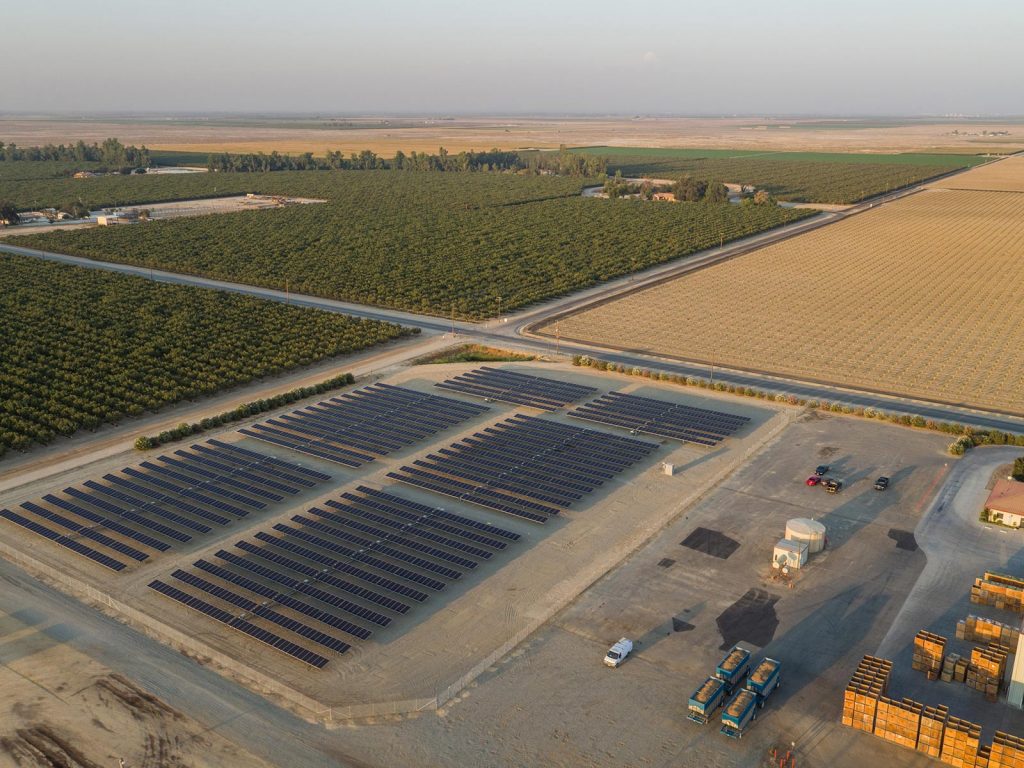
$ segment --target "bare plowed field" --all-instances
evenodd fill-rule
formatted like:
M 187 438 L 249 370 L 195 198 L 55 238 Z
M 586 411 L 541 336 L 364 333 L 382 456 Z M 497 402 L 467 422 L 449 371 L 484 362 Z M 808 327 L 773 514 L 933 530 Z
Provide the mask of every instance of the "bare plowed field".
M 1024 155 L 1016 155 L 974 170 L 969 173 L 959 174 L 936 182 L 930 186 L 938 188 L 992 191 L 1019 192 L 1024 193 Z
M 1024 405 L 1024 195 L 992 192 L 933 189 L 698 272 L 549 323 L 541 332 L 554 333 L 556 321 L 561 338 L 826 382 L 932 400 L 1021 413 Z M 988 168 L 961 175 L 964 181 Z

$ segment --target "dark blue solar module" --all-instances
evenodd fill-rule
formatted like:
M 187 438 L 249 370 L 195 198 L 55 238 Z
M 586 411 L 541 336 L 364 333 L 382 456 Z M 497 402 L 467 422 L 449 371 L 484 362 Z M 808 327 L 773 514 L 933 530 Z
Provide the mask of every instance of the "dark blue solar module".
M 627 429 L 636 434 L 649 434 L 712 447 L 742 428 L 749 422 L 749 418 L 711 410 L 617 392 L 612 392 L 571 411 L 568 416 Z
M 86 480 L 81 487 L 70 486 L 63 489 L 63 495 L 47 494 L 37 502 L 23 502 L 24 514 L 10 512 L 4 519 L 34 532 L 51 531 L 50 540 L 118 571 L 127 565 L 103 553 L 105 548 L 139 563 L 215 529 L 249 513 L 249 508 L 259 509 L 330 479 L 328 474 L 216 440 L 191 446 L 192 452 L 177 449 L 174 454 L 139 463 L 142 470 L 132 467 L 104 475 L 101 482 Z M 66 534 L 50 530 L 49 523 Z
M 276 444 L 346 466 L 357 467 L 424 439 L 486 411 L 487 407 L 391 385 L 376 384 L 292 412 L 240 431 L 244 435 Z
M 592 396 L 597 390 L 592 387 L 521 373 L 506 369 L 499 369 L 485 366 L 434 385 L 452 391 L 482 397 L 488 400 L 503 401 L 549 411 L 554 411 L 582 398 Z
M 646 457 L 657 448 L 656 444 L 613 435 L 533 417 L 516 415 L 461 441 L 387 475 L 411 485 L 541 523 L 579 501 L 603 483 Z
M 240 617 L 250 622 L 264 619 L 321 645 L 336 639 L 282 613 L 283 608 L 361 640 L 369 639 L 375 627 L 388 627 L 409 611 L 410 605 L 401 598 L 423 603 L 429 595 L 417 588 L 439 591 L 520 539 L 520 535 L 502 528 L 406 499 L 395 493 L 359 486 L 355 492 L 344 492 L 343 501 L 327 500 L 325 509 L 312 507 L 306 515 L 294 515 L 289 524 L 274 524 L 270 532 L 258 531 L 251 541 L 237 541 L 233 552 L 222 548 L 213 555 L 218 562 L 202 558 L 193 564 L 195 571 L 178 569 L 171 575 L 184 586 L 173 596 L 181 602 L 191 597 L 216 610 L 215 599 L 244 612 Z

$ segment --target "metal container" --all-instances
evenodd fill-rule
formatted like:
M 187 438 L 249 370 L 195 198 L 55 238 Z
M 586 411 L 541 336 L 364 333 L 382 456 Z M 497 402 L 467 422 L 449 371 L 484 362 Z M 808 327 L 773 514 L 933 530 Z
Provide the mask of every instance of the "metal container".
M 812 555 L 822 551 L 825 547 L 826 537 L 826 528 L 822 523 L 808 518 L 795 518 L 788 521 L 786 527 L 785 538 L 792 541 L 804 542 L 807 544 L 808 554 Z

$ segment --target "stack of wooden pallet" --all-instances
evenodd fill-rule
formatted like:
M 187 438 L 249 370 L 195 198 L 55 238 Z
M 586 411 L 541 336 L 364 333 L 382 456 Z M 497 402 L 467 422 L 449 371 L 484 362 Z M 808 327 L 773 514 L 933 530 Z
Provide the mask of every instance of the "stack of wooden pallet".
M 1024 612 L 1024 579 L 992 571 L 986 571 L 983 577 L 975 580 L 970 593 L 971 603 L 994 606 L 999 609 Z
M 891 672 L 892 662 L 888 660 L 866 655 L 859 664 L 844 692 L 844 703 L 842 717 L 842 724 L 870 733 L 874 731 L 878 700 L 887 693 L 889 676 Z
M 965 681 L 968 687 L 984 692 L 989 701 L 996 701 L 1005 673 L 1007 654 L 1005 647 L 997 644 L 991 644 L 986 648 L 977 647 L 972 650 L 970 664 Z
M 878 700 L 874 731 L 874 735 L 891 742 L 912 749 L 917 748 L 923 708 L 922 704 L 907 698 L 897 701 L 883 696 Z
M 1024 768 L 1024 739 L 1002 732 L 996 731 L 989 756 L 988 764 L 989 768 Z
M 938 680 L 945 656 L 946 638 L 922 629 L 915 637 L 912 664 L 914 670 L 925 672 L 929 679 Z
M 941 753 L 945 725 L 948 715 L 948 706 L 925 706 L 921 714 L 920 726 L 917 747 L 917 751 L 923 753 L 932 758 L 938 758 Z
M 981 726 L 962 719 L 950 716 L 946 720 L 940 757 L 941 761 L 957 768 L 986 768 L 986 763 L 979 761 L 979 753 L 981 733 Z
M 958 621 L 956 629 L 956 638 L 962 640 L 985 643 L 995 641 L 1016 649 L 1019 640 L 1020 632 L 1019 628 L 991 619 L 969 615 L 965 619 Z
M 954 653 L 946 654 L 940 674 L 940 679 L 945 682 L 952 682 L 955 678 L 957 662 L 961 661 L 961 655 Z

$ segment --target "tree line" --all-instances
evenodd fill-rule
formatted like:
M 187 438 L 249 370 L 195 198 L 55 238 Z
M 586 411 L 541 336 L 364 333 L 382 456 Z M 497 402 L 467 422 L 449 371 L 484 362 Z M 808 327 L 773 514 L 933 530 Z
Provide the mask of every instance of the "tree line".
M 108 169 L 123 169 L 146 168 L 152 164 L 149 150 L 144 146 L 125 145 L 115 138 L 109 138 L 100 143 L 86 144 L 82 139 L 73 144 L 47 144 L 42 146 L 20 147 L 13 142 L 7 143 L 0 141 L 0 161 L 10 162 L 19 161 L 50 161 L 99 163 Z
M 320 158 L 309 152 L 298 155 L 285 155 L 277 152 L 240 154 L 218 153 L 209 155 L 207 167 L 210 172 L 257 172 L 311 170 L 386 170 L 442 172 L 512 172 L 530 174 L 544 174 L 581 177 L 597 177 L 606 173 L 607 163 L 606 158 L 570 152 L 563 147 L 557 153 L 527 152 L 493 149 L 486 151 L 463 151 L 452 155 L 442 146 L 437 153 L 397 151 L 393 158 L 385 158 L 368 149 L 346 155 L 340 151 L 329 151 Z
M 643 179 L 639 181 L 633 181 L 623 178 L 621 172 L 617 171 L 615 176 L 607 178 L 602 191 L 611 199 L 635 195 L 644 200 L 652 200 L 657 193 L 671 193 L 676 201 L 691 202 L 728 203 L 728 188 L 721 182 L 696 179 L 690 176 L 684 176 L 672 183 L 656 183 L 650 179 Z

